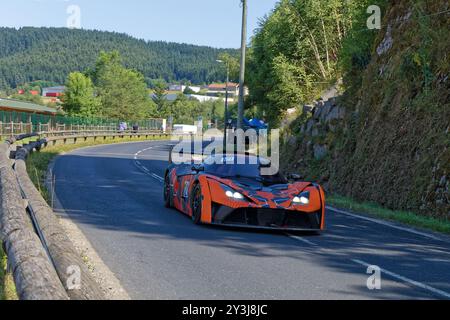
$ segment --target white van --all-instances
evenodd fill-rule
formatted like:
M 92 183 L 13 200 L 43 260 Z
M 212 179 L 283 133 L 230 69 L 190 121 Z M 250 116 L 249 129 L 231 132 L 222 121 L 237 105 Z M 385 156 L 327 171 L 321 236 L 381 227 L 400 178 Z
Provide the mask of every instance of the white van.
M 177 124 L 173 125 L 173 132 L 176 134 L 197 134 L 198 130 L 197 126 L 193 125 L 192 125 Z

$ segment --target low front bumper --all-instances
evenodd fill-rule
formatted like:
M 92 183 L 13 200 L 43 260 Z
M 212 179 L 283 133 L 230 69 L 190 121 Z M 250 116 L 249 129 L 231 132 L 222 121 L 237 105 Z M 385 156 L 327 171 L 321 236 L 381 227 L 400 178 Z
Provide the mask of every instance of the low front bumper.
M 307 213 L 298 211 L 282 209 L 260 208 L 233 208 L 226 206 L 217 204 L 213 204 L 212 217 L 212 224 L 223 225 L 237 227 L 247 227 L 265 229 L 273 229 L 291 231 L 319 231 L 323 229 L 322 216 L 322 210 L 312 213 Z

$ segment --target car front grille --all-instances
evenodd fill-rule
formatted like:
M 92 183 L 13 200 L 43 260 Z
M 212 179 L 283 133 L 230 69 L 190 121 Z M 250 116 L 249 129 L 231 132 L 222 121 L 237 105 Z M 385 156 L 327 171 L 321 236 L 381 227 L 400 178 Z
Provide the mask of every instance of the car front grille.
M 240 224 L 252 226 L 288 228 L 320 229 L 321 225 L 321 218 L 322 216 L 321 211 L 313 213 L 307 213 L 295 211 L 279 209 L 251 208 L 241 208 L 233 211 L 225 217 L 221 223 L 228 224 Z

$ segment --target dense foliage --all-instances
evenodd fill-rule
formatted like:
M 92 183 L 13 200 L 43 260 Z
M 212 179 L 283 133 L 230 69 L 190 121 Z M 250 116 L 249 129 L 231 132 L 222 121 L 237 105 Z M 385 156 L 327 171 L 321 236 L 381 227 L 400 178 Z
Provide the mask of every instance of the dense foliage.
M 236 54 L 235 50 L 218 49 L 200 46 L 162 42 L 138 40 L 127 35 L 109 32 L 78 30 L 72 30 L 64 28 L 39 28 L 27 27 L 16 30 L 11 28 L 0 28 L 0 89 L 11 87 L 15 88 L 21 84 L 31 82 L 35 80 L 45 80 L 60 84 L 64 83 L 70 72 L 79 71 L 94 67 L 97 57 L 101 51 L 119 51 L 127 68 L 135 69 L 144 75 L 147 85 L 153 79 L 163 78 L 167 81 L 183 81 L 197 84 L 206 83 L 225 79 L 224 72 L 216 61 L 217 57 L 222 53 Z
M 153 98 L 150 98 L 150 94 L 142 74 L 123 65 L 121 55 L 116 51 L 111 52 L 101 52 L 98 58 L 94 68 L 86 70 L 85 73 L 75 72 L 70 73 L 66 82 L 66 90 L 62 98 L 64 111 L 72 116 L 88 118 L 99 117 L 103 118 L 135 121 L 151 118 L 172 118 L 175 123 L 193 124 L 200 116 L 207 121 L 223 120 L 224 104 L 222 100 L 202 103 L 195 99 L 190 99 L 181 92 L 175 101 L 167 101 L 166 96 L 167 84 L 162 80 L 152 81 Z
M 101 52 L 93 69 L 87 70 L 85 74 L 78 72 L 70 73 L 66 82 L 66 90 L 62 98 L 64 111 L 73 116 L 85 117 L 87 118 L 98 117 L 110 119 L 135 120 L 142 120 L 150 117 L 155 116 L 155 108 L 149 96 L 148 90 L 143 75 L 136 71 L 125 67 L 122 62 L 121 57 L 118 51 Z
M 433 216 L 450 219 L 449 183 L 450 179 L 450 84 L 448 77 L 450 70 L 450 44 L 448 0 L 416 0 L 394 1 L 378 0 L 374 1 L 358 1 L 359 5 L 354 7 L 346 7 L 350 18 L 350 28 L 345 31 L 335 65 L 335 77 L 342 77 L 341 96 L 334 102 L 329 102 L 312 115 L 308 113 L 300 115 L 290 125 L 285 127 L 285 143 L 282 149 L 282 161 L 287 170 L 294 170 L 310 180 L 319 181 L 329 192 L 347 196 L 359 200 L 375 202 L 391 209 L 410 210 Z M 271 20 L 277 28 L 284 23 L 283 18 L 276 22 L 272 16 L 291 12 L 295 3 L 301 1 L 281 1 L 281 9 L 275 9 L 274 14 L 268 17 L 256 37 L 254 43 L 266 32 L 266 42 L 262 43 L 262 49 L 254 46 L 255 57 L 276 57 L 268 61 L 276 61 L 291 48 L 281 47 L 282 42 L 272 28 L 267 27 Z M 284 104 L 275 104 L 283 98 L 287 105 L 296 105 L 297 101 L 308 102 L 282 93 L 281 88 L 275 89 L 267 85 L 267 92 L 273 94 L 256 101 L 268 109 L 271 105 L 280 106 L 273 114 L 282 118 Z M 308 65 L 312 60 L 311 55 L 304 55 L 303 47 L 292 52 L 300 54 L 286 64 L 265 64 L 274 75 L 278 71 L 287 78 L 296 74 L 284 71 L 279 66 L 286 66 L 285 70 L 295 70 L 295 67 Z M 368 30 L 366 23 L 371 15 L 368 11 L 369 5 L 379 4 L 382 13 L 381 30 Z M 308 92 L 303 86 L 294 86 L 296 77 L 292 77 L 291 84 L 294 92 Z M 262 74 L 260 78 L 266 84 L 278 80 Z M 289 26 L 294 31 L 302 26 L 293 20 Z M 307 33 L 315 28 L 313 24 L 308 24 Z M 320 0 L 301 2 L 304 3 L 324 3 Z M 320 19 L 316 19 L 316 27 L 321 25 Z M 326 59 L 326 52 L 320 56 Z M 323 49 L 324 38 L 320 43 Z
M 91 118 L 97 117 L 101 109 L 101 102 L 99 98 L 94 96 L 94 87 L 91 78 L 79 72 L 74 72 L 69 74 L 66 85 L 66 90 L 63 97 L 64 109 L 70 116 L 79 116 Z
M 343 65 L 349 68 L 347 61 L 353 62 L 355 58 L 370 56 L 371 43 L 366 37 L 374 37 L 374 32 L 361 32 L 357 30 L 365 28 L 365 20 L 358 20 L 363 16 L 367 19 L 366 9 L 370 5 L 385 1 L 352 0 L 348 1 L 338 0 L 281 0 L 276 6 L 270 15 L 261 21 L 260 27 L 256 32 L 252 42 L 248 76 L 248 83 L 251 95 L 249 100 L 250 104 L 258 106 L 258 110 L 274 123 L 278 122 L 283 116 L 287 109 L 300 106 L 300 104 L 310 102 L 313 98 L 317 98 L 321 91 L 332 83 L 346 71 L 342 70 Z M 361 35 L 363 39 L 359 42 Z

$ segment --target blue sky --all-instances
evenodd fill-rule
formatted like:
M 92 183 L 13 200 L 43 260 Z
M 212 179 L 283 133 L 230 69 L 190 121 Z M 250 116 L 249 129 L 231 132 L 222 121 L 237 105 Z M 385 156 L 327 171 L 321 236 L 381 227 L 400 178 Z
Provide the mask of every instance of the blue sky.
M 80 8 L 81 28 L 86 29 L 92 29 L 121 32 L 126 33 L 138 38 L 149 40 L 160 40 L 189 43 L 217 47 L 229 47 L 236 48 L 240 46 L 241 9 L 239 0 L 104 0 L 0 0 L 0 26 L 14 27 L 31 26 L 65 27 L 70 14 L 66 13 L 69 6 L 76 5 Z M 248 0 L 249 11 L 248 24 L 250 37 L 257 26 L 259 18 L 270 12 L 278 0 Z

